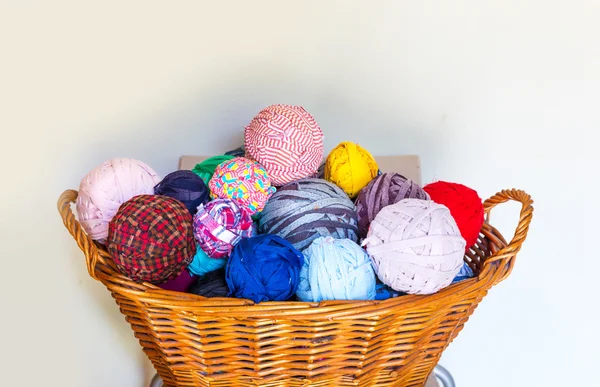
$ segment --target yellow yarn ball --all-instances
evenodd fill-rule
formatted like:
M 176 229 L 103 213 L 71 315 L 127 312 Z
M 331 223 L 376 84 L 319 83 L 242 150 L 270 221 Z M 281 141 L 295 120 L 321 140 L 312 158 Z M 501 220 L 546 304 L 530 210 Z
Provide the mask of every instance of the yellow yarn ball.
M 324 172 L 325 179 L 337 185 L 351 198 L 355 198 L 361 189 L 365 187 L 371 180 L 377 176 L 378 170 L 378 166 L 374 158 L 367 150 L 352 142 L 342 142 L 335 147 L 329 154 L 326 160 Z

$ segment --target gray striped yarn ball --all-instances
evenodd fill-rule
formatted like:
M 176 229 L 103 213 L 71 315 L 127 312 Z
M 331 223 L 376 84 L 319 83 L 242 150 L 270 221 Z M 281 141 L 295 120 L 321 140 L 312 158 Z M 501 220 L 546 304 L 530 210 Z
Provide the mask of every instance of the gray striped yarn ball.
M 358 223 L 356 209 L 353 202 L 338 186 L 323 179 L 313 178 L 307 178 L 291 182 L 281 187 L 270 198 L 260 216 L 259 223 L 259 234 L 275 234 L 289 241 L 297 249 L 303 252 L 316 238 L 330 236 L 337 239 L 350 239 L 357 243 L 358 237 Z

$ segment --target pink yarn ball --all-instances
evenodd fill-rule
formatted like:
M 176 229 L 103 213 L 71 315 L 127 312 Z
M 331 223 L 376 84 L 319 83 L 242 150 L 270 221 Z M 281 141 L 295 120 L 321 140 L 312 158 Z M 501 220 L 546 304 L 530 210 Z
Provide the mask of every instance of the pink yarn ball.
M 268 107 L 259 112 L 245 128 L 245 156 L 260 163 L 266 170 L 273 186 L 282 186 L 286 183 L 315 175 L 323 158 L 323 132 L 313 117 L 303 107 L 283 104 L 276 104 Z
M 362 243 L 371 257 L 378 279 L 395 290 L 411 294 L 432 294 L 451 284 L 462 266 L 466 243 L 457 225 L 448 208 L 429 200 L 408 198 L 387 206 L 380 210 L 370 225 L 367 237 Z
M 115 158 L 105 161 L 87 174 L 80 183 L 76 207 L 78 218 L 85 232 L 94 240 L 102 242 L 107 238 L 109 222 L 115 215 L 122 204 L 135 196 L 143 194 L 154 194 L 154 186 L 160 182 L 160 178 L 156 172 L 146 164 L 138 160 L 127 158 Z

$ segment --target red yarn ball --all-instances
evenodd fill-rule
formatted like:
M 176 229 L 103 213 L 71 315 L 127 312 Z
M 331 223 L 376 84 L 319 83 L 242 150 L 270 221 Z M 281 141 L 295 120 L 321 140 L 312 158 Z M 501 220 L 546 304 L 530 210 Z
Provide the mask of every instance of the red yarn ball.
M 483 204 L 481 199 L 476 191 L 464 185 L 456 183 L 442 181 L 438 181 L 424 186 L 423 190 L 429 194 L 432 201 L 446 206 L 455 220 L 466 243 L 466 250 L 475 244 L 484 221 L 484 211 Z

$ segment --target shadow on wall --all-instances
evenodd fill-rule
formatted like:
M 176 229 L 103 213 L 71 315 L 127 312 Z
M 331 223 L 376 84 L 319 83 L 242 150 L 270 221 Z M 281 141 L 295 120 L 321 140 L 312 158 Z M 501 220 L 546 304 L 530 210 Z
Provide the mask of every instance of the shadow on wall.
M 150 165 L 162 176 L 177 169 L 179 157 L 185 154 L 220 154 L 243 144 L 243 128 L 262 108 L 275 103 L 285 103 L 301 105 L 315 117 L 325 134 L 325 155 L 341 141 L 353 141 L 359 143 L 375 155 L 420 154 L 426 149 L 428 154 L 440 154 L 443 150 L 442 141 L 427 137 L 432 133 L 415 123 L 406 122 L 401 111 L 377 110 L 382 108 L 375 105 L 359 106 L 341 90 L 331 86 L 331 82 L 321 82 L 313 77 L 308 81 L 290 76 L 283 71 L 267 74 L 264 69 L 255 71 L 251 75 L 246 65 L 239 73 L 239 79 L 214 79 L 192 87 L 185 85 L 191 91 L 185 95 L 178 94 L 170 107 L 152 106 L 134 116 L 121 118 L 104 127 L 84 128 L 86 133 L 106 133 L 110 134 L 85 139 L 86 158 L 90 163 L 84 170 L 90 170 L 104 160 L 114 157 L 130 157 L 139 159 Z M 118 308 L 108 291 L 103 296 L 98 296 L 97 283 L 90 278 L 86 270 L 81 251 L 75 248 L 72 253 L 80 263 L 78 275 L 86 278 L 82 285 L 84 291 L 89 293 L 105 316 L 107 322 L 120 336 L 120 341 L 132 358 L 136 359 L 147 377 L 143 387 L 147 387 L 154 372 L 132 332 Z

